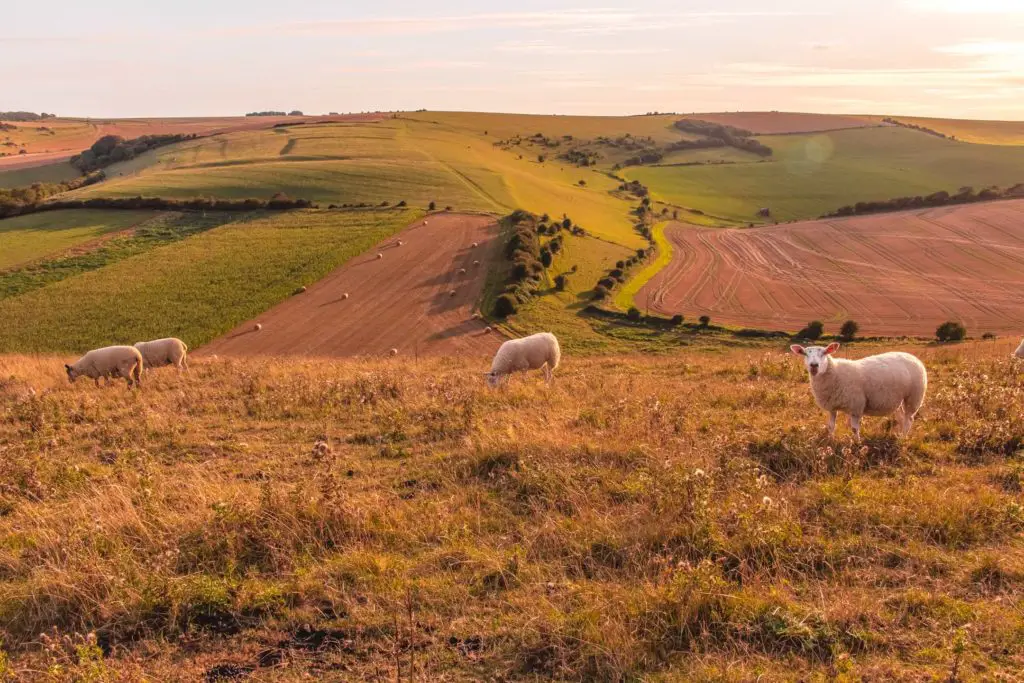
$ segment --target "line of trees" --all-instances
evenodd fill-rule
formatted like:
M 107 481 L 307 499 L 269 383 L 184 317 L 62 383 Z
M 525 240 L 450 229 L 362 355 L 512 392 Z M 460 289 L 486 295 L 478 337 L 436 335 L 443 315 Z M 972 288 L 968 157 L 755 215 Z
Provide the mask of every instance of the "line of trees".
M 126 139 L 120 136 L 112 135 L 103 136 L 88 149 L 70 159 L 70 164 L 83 173 L 88 173 L 105 167 L 118 162 L 129 160 L 149 150 L 187 140 L 197 138 L 195 134 L 188 135 L 182 134 L 167 134 L 165 135 L 147 135 L 132 139 Z
M 727 125 L 693 119 L 683 119 L 675 122 L 674 126 L 680 131 L 720 140 L 726 145 L 764 157 L 773 155 L 772 149 L 759 141 L 753 138 L 754 132 Z
M 87 176 L 60 183 L 35 183 L 29 186 L 10 188 L 0 188 L 0 219 L 37 211 L 37 207 L 50 197 L 102 181 L 105 177 L 101 171 Z
M 245 114 L 246 117 L 275 116 L 304 116 L 303 112 L 300 110 L 293 110 L 289 112 L 281 111 L 274 111 L 268 110 L 266 111 L 262 111 L 250 112 Z
M 923 126 L 900 121 L 891 117 L 887 117 L 883 119 L 883 123 L 885 123 L 921 132 L 944 139 L 955 139 L 955 137 L 947 135 L 936 130 Z
M 150 210 L 187 211 L 226 211 L 285 210 L 319 208 L 315 203 L 305 199 L 274 198 L 267 200 L 252 198 L 240 200 L 213 199 L 209 198 L 171 199 L 156 197 L 142 197 L 110 198 L 104 197 L 55 201 L 39 201 L 23 204 L 6 205 L 0 195 L 0 218 L 64 209 Z
M 954 194 L 944 191 L 936 192 L 926 196 L 905 196 L 887 200 L 867 201 L 841 207 L 835 211 L 824 215 L 822 218 L 838 217 L 921 208 L 925 208 L 992 200 L 1024 197 L 1024 182 L 1007 188 L 989 187 L 976 192 L 970 187 L 963 187 Z
M 23 111 L 0 111 L 0 120 L 23 122 L 29 122 L 52 118 L 56 118 L 56 114 L 52 114 L 44 112 L 37 114 L 33 112 Z

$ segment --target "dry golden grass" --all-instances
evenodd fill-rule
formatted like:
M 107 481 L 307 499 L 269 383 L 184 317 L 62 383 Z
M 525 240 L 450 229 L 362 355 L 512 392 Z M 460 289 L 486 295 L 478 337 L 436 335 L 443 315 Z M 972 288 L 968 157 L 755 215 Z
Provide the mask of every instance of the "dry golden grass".
M 0 677 L 30 680 L 199 680 L 239 674 L 262 680 L 636 680 L 835 680 L 1010 679 L 1024 669 L 1024 506 L 1024 369 L 1008 357 L 1016 342 L 1000 340 L 945 348 L 916 347 L 932 373 L 929 397 L 913 437 L 901 443 L 888 436 L 886 419 L 867 419 L 863 446 L 853 446 L 845 429 L 830 443 L 799 363 L 779 347 L 660 356 L 568 357 L 550 389 L 535 376 L 519 377 L 506 392 L 485 390 L 478 364 L 449 359 L 326 362 L 194 360 L 192 372 L 152 371 L 139 392 L 66 383 L 57 357 L 0 357 L 0 627 L 4 635 Z

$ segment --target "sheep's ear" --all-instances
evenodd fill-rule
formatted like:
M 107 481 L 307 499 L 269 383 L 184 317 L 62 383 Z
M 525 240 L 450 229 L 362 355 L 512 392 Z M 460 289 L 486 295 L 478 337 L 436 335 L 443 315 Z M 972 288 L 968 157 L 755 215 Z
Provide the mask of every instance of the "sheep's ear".
M 828 354 L 832 354 L 836 352 L 840 348 L 840 344 L 837 342 L 833 342 L 826 348 L 825 353 Z
M 790 348 L 793 354 L 802 356 L 805 355 L 805 350 L 803 346 L 794 344 Z

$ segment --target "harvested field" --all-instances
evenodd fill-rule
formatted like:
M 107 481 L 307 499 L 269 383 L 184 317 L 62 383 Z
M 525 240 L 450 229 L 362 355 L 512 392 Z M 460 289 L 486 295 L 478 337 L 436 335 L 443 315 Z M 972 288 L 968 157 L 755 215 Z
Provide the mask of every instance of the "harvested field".
M 488 262 L 499 232 L 493 218 L 473 215 L 435 214 L 358 256 L 317 283 L 204 347 L 201 353 L 237 356 L 298 356 L 331 357 L 387 354 L 394 348 L 403 356 L 457 352 L 464 355 L 493 354 L 502 339 L 497 333 L 485 333 L 486 323 L 470 318 L 485 283 Z M 483 261 L 479 266 L 472 266 L 474 260 Z
M 269 128 L 278 123 L 365 122 L 383 119 L 385 114 L 352 114 L 335 116 L 233 117 L 129 119 L 52 119 L 44 121 L 12 124 L 18 128 L 8 136 L 19 146 L 14 149 L 25 149 L 26 153 L 0 157 L 0 172 L 61 162 L 90 147 L 93 142 L 106 135 L 117 135 L 129 139 L 147 135 L 170 134 L 185 134 L 208 135 Z M 42 134 L 40 127 L 49 128 L 52 133 Z
M 663 314 L 710 315 L 715 322 L 758 328 L 797 330 L 814 318 L 826 322 L 826 332 L 835 332 L 845 319 L 855 319 L 866 335 L 932 335 L 939 324 L 947 320 L 961 320 L 974 336 L 986 332 L 1018 334 L 1024 327 L 1024 308 L 1021 293 L 1024 288 L 1024 200 L 1016 200 L 741 230 L 705 229 L 674 224 L 665 230 L 673 250 L 672 262 L 648 282 L 636 296 L 637 304 Z
M 726 112 L 722 113 L 706 113 L 689 115 L 682 118 L 697 119 L 742 128 L 761 135 L 807 133 L 866 127 L 880 124 L 872 121 L 867 117 L 804 113 L 774 112 Z

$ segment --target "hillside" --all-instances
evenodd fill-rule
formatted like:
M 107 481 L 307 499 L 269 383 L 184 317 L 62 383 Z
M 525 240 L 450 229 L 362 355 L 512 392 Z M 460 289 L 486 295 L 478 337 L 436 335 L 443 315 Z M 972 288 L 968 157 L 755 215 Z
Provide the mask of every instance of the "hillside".
M 823 439 L 825 416 L 814 407 L 802 368 L 784 347 L 648 356 L 567 357 L 550 389 L 536 375 L 517 378 L 508 391 L 487 392 L 479 374 L 487 362 L 453 358 L 318 362 L 195 359 L 187 376 L 168 369 L 147 374 L 142 391 L 66 384 L 59 357 L 0 356 L 0 628 L 5 633 L 0 672 L 27 680 L 48 669 L 61 680 L 197 680 L 253 674 L 252 680 L 538 680 L 829 680 L 1013 679 L 1024 667 L 1024 545 L 1024 421 L 1024 374 L 1008 357 L 1016 339 L 949 347 L 911 347 L 930 367 L 929 395 L 913 436 L 899 443 L 887 435 L 885 419 L 866 419 L 865 444 L 855 446 L 843 424 L 835 443 Z M 840 354 L 857 356 L 873 349 L 856 345 Z

